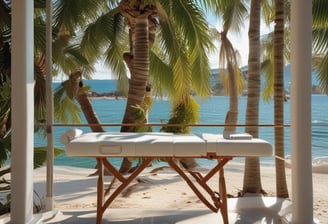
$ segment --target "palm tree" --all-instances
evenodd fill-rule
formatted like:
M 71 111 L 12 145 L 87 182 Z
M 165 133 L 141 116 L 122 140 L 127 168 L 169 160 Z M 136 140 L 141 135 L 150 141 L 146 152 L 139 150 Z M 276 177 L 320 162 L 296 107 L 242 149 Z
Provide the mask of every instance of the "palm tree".
M 54 23 L 53 28 L 53 65 L 54 63 L 53 75 L 55 76 L 59 74 L 69 74 L 74 71 L 82 69 L 85 71 L 83 74 L 85 78 L 90 78 L 90 74 L 94 71 L 91 65 L 92 60 L 82 55 L 79 47 L 75 40 L 79 35 L 79 30 L 89 21 L 88 19 L 95 17 L 96 13 L 101 6 L 100 3 L 95 3 L 91 0 L 85 1 L 86 5 L 82 4 L 78 6 L 74 3 L 73 5 L 70 1 L 63 0 L 54 2 L 54 14 L 53 19 Z M 35 55 L 36 69 L 35 101 L 40 109 L 36 110 L 39 118 L 36 119 L 37 123 L 41 123 L 40 127 L 43 127 L 43 123 L 45 119 L 45 50 L 45 1 L 39 1 L 35 6 L 35 45 L 36 51 Z M 67 102 L 59 107 L 55 107 L 55 119 L 61 121 L 68 122 L 70 118 L 70 122 L 80 122 L 80 118 L 78 115 L 79 110 L 72 102 L 66 101 Z M 77 85 L 71 85 L 71 89 L 69 93 L 73 93 L 76 90 L 78 90 L 78 82 L 70 82 Z M 57 102 L 53 102 L 57 105 L 61 105 Z M 74 15 L 79 14 L 81 18 Z
M 157 10 L 154 4 L 144 4 L 141 2 L 136 2 L 132 5 L 130 1 L 120 1 L 120 10 L 128 24 L 130 35 L 130 52 L 123 55 L 130 71 L 131 77 L 130 79 L 128 95 L 125 113 L 122 123 L 135 123 L 135 115 L 136 111 L 134 106 L 142 104 L 146 93 L 146 88 L 149 81 L 149 52 L 153 42 L 154 38 L 150 36 L 155 34 L 157 22 L 155 17 L 157 16 Z M 134 126 L 123 126 L 121 129 L 122 132 L 134 131 Z
M 65 123 L 77 123 L 81 122 L 79 113 L 81 109 L 89 124 L 100 124 L 85 91 L 82 81 L 82 77 L 89 79 L 93 70 L 92 63 L 96 60 L 97 54 L 88 55 L 88 58 L 82 54 L 79 46 L 77 40 L 81 33 L 80 29 L 97 16 L 104 3 L 99 1 L 88 0 L 77 6 L 75 2 L 61 0 L 63 1 L 56 1 L 54 7 L 53 44 L 53 62 L 54 66 L 53 75 L 56 75 L 60 73 L 69 75 L 69 79 L 61 84 L 63 88 L 59 88 L 55 94 L 54 101 L 55 106 L 54 111 L 55 119 Z M 45 1 L 40 1 L 35 5 L 36 9 L 35 24 L 36 33 L 35 37 L 36 41 L 35 68 L 36 77 L 35 92 L 36 118 L 36 126 L 42 130 L 45 116 L 45 51 L 45 23 L 44 19 L 45 7 Z M 92 130 L 100 132 L 105 130 L 99 125 L 90 125 Z M 80 106 L 80 109 L 73 100 L 76 99 Z M 74 16 L 79 14 L 80 17 Z
M 283 75 L 284 57 L 288 60 L 289 56 L 288 47 L 285 46 L 288 44 L 288 29 L 283 29 L 285 18 L 289 22 L 289 5 L 284 2 L 278 1 L 275 6 L 276 14 L 275 18 L 276 20 L 276 24 L 274 33 L 268 35 L 265 41 L 267 56 L 268 60 L 265 64 L 266 72 L 269 82 L 266 86 L 267 88 L 265 96 L 266 100 L 269 97 L 272 89 L 274 90 L 275 114 L 275 149 L 277 158 L 276 161 L 276 179 L 277 197 L 288 197 L 288 192 L 285 173 L 285 165 L 284 161 L 278 158 L 284 158 L 284 143 L 283 114 L 283 97 L 284 92 L 283 81 Z M 325 66 L 328 50 L 327 49 L 325 34 L 327 29 L 327 23 L 328 19 L 327 16 L 328 8 L 324 1 L 316 0 L 313 4 L 313 38 L 314 54 L 313 59 L 314 69 L 318 71 L 318 77 L 320 81 L 320 85 L 327 93 L 328 81 Z M 269 65 L 275 60 L 273 67 Z M 273 82 L 275 88 L 271 88 Z M 268 52 L 272 51 L 274 55 Z M 284 40 L 287 44 L 283 44 Z M 284 12 L 286 8 L 286 14 Z M 273 76 L 273 70 L 275 73 Z
M 210 5 L 207 7 L 214 7 L 215 13 L 220 17 L 222 13 L 223 25 L 223 31 L 219 33 L 216 29 L 212 29 L 212 36 L 216 39 L 220 39 L 221 41 L 219 57 L 220 70 L 222 74 L 225 85 L 224 85 L 227 90 L 229 97 L 229 110 L 227 113 L 225 121 L 226 126 L 224 128 L 224 135 L 235 132 L 238 119 L 238 96 L 242 93 L 243 83 L 239 66 L 239 55 L 234 48 L 228 37 L 228 32 L 231 30 L 236 32 L 240 32 L 239 31 L 247 14 L 247 10 L 246 5 L 244 1 L 219 1 L 214 3 L 214 6 Z
M 281 57 L 285 58 L 285 60 L 289 60 L 289 50 L 288 46 L 289 42 L 289 29 L 282 30 L 283 28 L 284 21 L 289 21 L 289 6 L 288 2 L 276 2 L 276 7 L 270 7 L 276 9 L 276 21 L 275 32 L 267 35 L 264 39 L 265 54 L 264 58 L 267 59 L 263 62 L 263 66 L 267 80 L 267 84 L 265 85 L 264 98 L 268 100 L 274 90 L 275 114 L 275 149 L 277 157 L 276 162 L 276 189 L 278 197 L 288 197 L 288 191 L 286 183 L 285 168 L 285 164 L 280 158 L 284 158 L 283 117 L 283 85 L 282 68 L 284 61 Z M 313 3 L 313 55 L 313 67 L 318 73 L 319 85 L 327 93 L 328 86 L 327 61 L 327 44 L 326 39 L 327 23 L 328 19 L 327 15 L 328 9 L 326 1 L 316 0 Z M 281 14 L 285 14 L 282 20 Z M 281 41 L 287 44 L 282 45 Z M 271 16 L 266 16 L 269 18 L 274 18 Z M 284 33 L 284 39 L 281 38 Z M 268 22 L 272 22 L 270 19 Z
M 236 53 L 231 43 L 227 37 L 227 31 L 223 31 L 221 34 L 221 44 L 222 42 L 220 53 L 220 64 L 224 66 L 225 60 L 227 63 L 227 76 L 226 74 L 227 80 L 223 86 L 228 87 L 229 97 L 229 110 L 227 113 L 225 121 L 226 126 L 224 128 L 224 133 L 225 137 L 229 137 L 229 134 L 235 132 L 237 127 L 238 117 L 238 96 L 241 94 L 243 86 L 243 82 L 240 71 L 239 67 Z
M 313 67 L 317 72 L 319 82 L 319 86 L 328 94 L 328 76 L 327 72 L 328 70 L 327 61 L 328 63 L 327 57 L 328 47 L 326 35 L 328 24 L 327 26 L 328 16 L 327 18 L 328 7 L 325 1 L 321 0 L 313 0 L 313 13 L 312 11 L 313 18 L 313 29 L 312 33 L 313 39 Z M 264 45 L 266 49 L 263 51 L 268 54 L 272 51 L 273 47 L 272 45 L 273 41 L 273 34 L 268 34 L 268 36 L 263 39 L 265 43 Z M 269 99 L 273 91 L 273 81 L 272 77 L 274 76 L 267 75 L 267 79 L 270 82 L 264 87 L 268 89 L 266 89 L 264 97 L 265 99 Z M 285 36 L 285 47 L 284 54 L 287 61 L 289 60 L 289 30 L 288 28 L 284 30 Z M 270 69 L 270 61 L 273 61 L 273 55 L 269 56 L 267 55 L 266 58 L 270 60 L 264 61 L 263 66 L 266 70 L 265 74 L 269 74 L 273 72 L 273 65 Z M 285 2 L 285 22 L 287 25 L 289 20 L 290 14 L 290 7 L 289 2 Z M 273 16 L 269 14 L 267 23 L 271 23 Z
M 101 23 L 105 21 L 111 24 L 109 27 L 113 27 L 115 34 L 123 35 L 125 27 L 120 23 L 123 17 L 128 27 L 129 51 L 121 55 L 130 70 L 130 76 L 129 89 L 126 110 L 122 122 L 131 124 L 135 123 L 136 108 L 142 104 L 146 93 L 146 88 L 151 81 L 155 89 L 161 85 L 161 89 L 154 90 L 161 94 L 165 92 L 173 99 L 180 99 L 180 103 L 186 101 L 189 97 L 190 89 L 201 96 L 205 96 L 209 94 L 210 86 L 209 80 L 210 70 L 206 53 L 213 47 L 208 31 L 207 23 L 204 15 L 194 1 L 166 1 L 121 1 L 118 5 L 112 4 L 113 7 L 90 26 L 89 26 L 84 35 L 89 38 L 84 40 L 93 43 L 96 50 L 106 42 L 109 49 L 113 49 L 112 44 L 118 44 L 116 47 L 123 43 L 120 40 L 108 41 L 108 38 L 99 38 L 99 36 L 106 37 L 105 32 L 97 37 L 91 31 L 95 30 Z M 130 169 L 131 164 L 126 158 L 121 168 L 122 172 Z M 119 61 L 108 54 L 106 58 L 108 63 L 115 66 L 114 62 Z M 135 125 L 121 127 L 121 131 L 135 131 Z M 160 38 L 155 40 L 155 35 Z M 108 50 L 109 54 L 114 50 Z M 170 87 L 167 83 L 173 84 Z M 167 84 L 163 83 L 164 79 Z M 116 53 L 115 56 L 119 57 Z
M 254 126 L 247 126 L 245 131 L 250 134 L 254 137 L 258 137 L 258 127 L 255 125 L 258 125 L 259 109 L 260 81 L 260 28 L 261 2 L 256 0 L 252 0 L 250 7 L 249 31 L 248 35 L 249 37 L 249 46 L 248 69 L 248 86 L 247 97 L 246 120 L 245 124 L 250 125 Z M 260 167 L 259 158 L 255 157 L 245 158 L 245 166 L 243 188 L 243 193 L 249 192 L 252 193 L 260 193 L 262 190 L 260 174 Z
M 275 136 L 275 155 L 277 156 L 276 160 L 276 188 L 277 196 L 279 197 L 288 198 L 288 191 L 286 179 L 285 168 L 285 161 L 278 158 L 284 158 L 284 93 L 284 80 L 283 76 L 284 64 L 284 6 L 284 0 L 275 0 L 275 16 L 274 39 L 273 43 L 274 45 L 274 114 Z

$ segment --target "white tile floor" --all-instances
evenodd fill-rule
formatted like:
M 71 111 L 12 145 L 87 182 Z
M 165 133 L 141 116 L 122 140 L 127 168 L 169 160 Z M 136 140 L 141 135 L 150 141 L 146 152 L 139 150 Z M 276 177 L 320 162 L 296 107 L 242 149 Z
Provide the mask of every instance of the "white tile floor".
M 189 208 L 176 210 L 172 209 L 156 209 L 152 210 L 148 209 L 110 208 L 105 213 L 103 219 L 103 224 L 219 224 L 223 223 L 220 213 L 213 213 L 206 208 L 188 209 Z M 268 197 L 245 197 L 247 198 L 228 199 L 229 215 L 229 224 L 276 224 L 281 223 L 281 215 L 289 214 L 291 202 L 288 200 L 279 199 Z M 56 224 L 88 224 L 95 223 L 96 219 L 96 209 L 80 210 L 65 210 L 59 211 L 55 209 L 54 211 L 44 213 L 39 215 L 39 222 L 35 223 Z M 2 222 L 6 224 L 10 222 Z

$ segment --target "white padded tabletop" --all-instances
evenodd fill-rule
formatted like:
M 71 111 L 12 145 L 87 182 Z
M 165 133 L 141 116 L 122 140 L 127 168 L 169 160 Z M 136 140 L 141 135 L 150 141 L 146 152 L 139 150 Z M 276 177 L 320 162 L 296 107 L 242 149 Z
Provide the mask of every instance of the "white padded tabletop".
M 227 139 L 223 138 L 223 135 L 217 134 L 211 134 L 205 133 L 201 135 L 205 142 L 206 140 L 208 150 L 216 151 L 217 155 L 228 156 L 234 156 L 236 157 L 241 156 L 245 157 L 249 156 L 262 157 L 269 157 L 273 155 L 272 145 L 268 142 L 262 139 L 256 138 L 247 138 L 249 137 L 244 138 L 240 134 L 240 138 L 232 139 Z
M 272 148 L 271 144 L 264 140 L 255 138 L 239 140 L 231 139 L 224 139 L 222 135 L 204 134 L 199 136 L 194 134 L 181 134 L 175 135 L 171 133 L 154 132 L 146 133 L 115 133 L 107 132 L 82 134 L 82 132 L 73 131 L 69 131 L 62 136 L 62 142 L 66 144 L 66 153 L 68 156 L 83 157 L 167 157 L 206 157 L 208 153 L 214 153 L 218 156 L 231 156 L 235 157 L 256 156 L 272 156 Z
M 117 157 L 128 156 L 133 157 L 152 156 L 156 157 L 175 156 L 206 156 L 207 152 L 206 153 L 205 141 L 196 135 L 174 135 L 170 133 L 158 133 L 154 132 L 148 133 L 114 133 L 107 132 L 103 133 L 86 133 L 72 139 L 66 146 L 66 154 L 69 156 L 94 157 L 98 156 L 111 157 Z

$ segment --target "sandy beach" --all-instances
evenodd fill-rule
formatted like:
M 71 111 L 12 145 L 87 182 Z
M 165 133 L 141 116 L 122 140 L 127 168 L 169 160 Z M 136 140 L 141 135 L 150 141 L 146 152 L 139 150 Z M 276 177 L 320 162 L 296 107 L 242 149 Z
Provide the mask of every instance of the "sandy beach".
M 159 209 L 200 208 L 204 208 L 204 206 L 187 185 L 171 168 L 164 166 L 159 169 L 155 166 L 146 168 L 137 179 L 132 182 L 113 203 L 110 208 L 131 208 L 154 209 Z M 95 172 L 95 169 L 90 169 L 62 166 L 56 166 L 54 170 L 54 192 L 55 208 L 64 210 L 71 209 L 87 209 L 96 207 L 96 185 L 97 177 L 88 175 Z M 322 173 L 313 173 L 314 207 L 314 217 L 321 223 L 328 223 L 328 174 Z M 243 173 L 243 164 L 232 161 L 226 166 L 225 173 L 227 189 L 227 193 L 235 197 L 242 187 Z M 275 172 L 274 167 L 261 166 L 262 183 L 263 187 L 269 196 L 275 196 Z M 35 190 L 41 199 L 45 199 L 45 179 L 46 169 L 43 167 L 34 171 Z M 292 199 L 291 186 L 291 170 L 287 168 L 287 181 L 291 199 Z M 216 188 L 218 179 L 214 176 L 210 181 L 210 186 Z M 109 184 L 111 177 L 107 176 L 105 179 L 106 184 Z M 206 171 L 206 168 L 198 168 L 200 172 Z M 115 189 L 117 184 L 113 184 Z

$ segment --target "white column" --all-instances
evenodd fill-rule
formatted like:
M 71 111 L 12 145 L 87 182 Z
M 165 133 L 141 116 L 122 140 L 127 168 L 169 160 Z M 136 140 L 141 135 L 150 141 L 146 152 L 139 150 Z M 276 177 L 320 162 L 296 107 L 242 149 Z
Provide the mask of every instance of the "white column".
M 11 50 L 12 56 L 11 67 L 12 89 L 12 139 L 11 162 L 11 223 L 16 224 L 31 223 L 33 219 L 33 166 L 34 124 L 34 60 L 34 49 L 33 16 L 34 0 L 26 0 L 12 1 L 12 2 L 12 43 Z
M 313 223 L 313 196 L 312 177 L 311 134 L 311 82 L 311 68 L 312 36 L 312 1 L 306 0 L 292 0 L 291 3 L 291 145 L 292 179 L 292 199 L 293 203 L 292 214 L 292 224 Z

